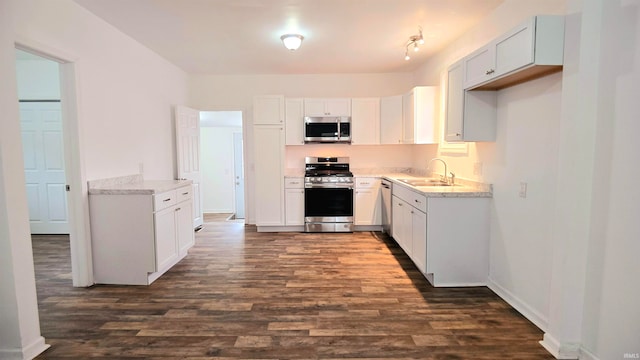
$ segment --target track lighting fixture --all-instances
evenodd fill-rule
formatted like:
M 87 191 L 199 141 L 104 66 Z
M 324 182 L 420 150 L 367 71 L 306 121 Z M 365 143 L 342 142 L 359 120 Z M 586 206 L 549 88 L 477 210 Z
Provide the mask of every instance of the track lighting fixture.
M 418 52 L 421 48 L 419 46 L 424 44 L 425 43 L 423 38 L 422 29 L 423 28 L 419 27 L 419 34 L 417 35 L 410 36 L 408 41 L 407 42 L 405 52 L 405 60 L 410 60 L 409 52 L 409 48 L 412 47 L 414 52 Z

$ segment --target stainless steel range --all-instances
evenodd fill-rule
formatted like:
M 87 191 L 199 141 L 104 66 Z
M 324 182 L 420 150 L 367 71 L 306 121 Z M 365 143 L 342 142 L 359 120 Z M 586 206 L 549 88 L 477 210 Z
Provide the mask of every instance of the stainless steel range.
M 353 190 L 354 186 L 353 175 L 349 169 L 349 157 L 305 157 L 305 232 L 353 232 Z

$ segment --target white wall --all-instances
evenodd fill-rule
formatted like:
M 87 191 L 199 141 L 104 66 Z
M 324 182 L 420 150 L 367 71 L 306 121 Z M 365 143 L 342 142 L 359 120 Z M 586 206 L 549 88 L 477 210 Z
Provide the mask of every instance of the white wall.
M 202 110 L 242 110 L 244 115 L 243 132 L 245 141 L 246 185 L 246 217 L 248 223 L 256 223 L 253 212 L 254 204 L 253 148 L 252 117 L 252 103 L 254 95 L 278 94 L 287 97 L 365 97 L 399 95 L 405 92 L 413 86 L 412 74 L 366 74 L 298 75 L 195 75 L 190 78 L 190 106 Z M 300 156 L 290 145 L 287 149 L 287 166 L 298 167 Z M 354 154 L 359 154 L 358 149 Z
M 0 77 L 7 80 L 0 89 L 0 101 L 3 119 L 0 123 L 0 207 L 0 273 L 2 277 L 0 292 L 0 358 L 23 358 L 22 352 L 41 351 L 42 340 L 39 329 L 29 230 L 27 205 L 22 165 L 22 152 L 17 101 L 15 53 L 14 42 L 19 42 L 72 61 L 75 65 L 81 143 L 73 145 L 80 149 L 83 180 L 137 173 L 141 161 L 144 165 L 146 178 L 173 179 L 174 167 L 172 105 L 187 103 L 187 78 L 184 72 L 82 8 L 70 0 L 51 1 L 41 0 L 7 0 L 0 3 Z M 81 208 L 86 208 L 86 193 Z
M 242 133 L 242 127 L 216 127 L 201 127 L 201 152 L 203 203 L 203 211 L 206 213 L 231 213 L 235 211 L 235 202 L 234 193 L 235 189 L 234 168 L 234 148 L 233 133 Z
M 54 2 L 37 0 L 15 1 L 16 32 L 20 37 L 32 40 L 66 53 L 77 60 L 78 81 L 83 141 L 87 145 L 84 150 L 87 179 L 94 179 L 138 173 L 140 162 L 144 165 L 145 178 L 169 179 L 174 177 L 175 158 L 173 145 L 172 105 L 187 103 L 186 76 L 184 72 L 76 4 L 69 0 Z
M 640 201 L 640 188 L 636 184 L 640 174 L 640 169 L 637 165 L 640 145 L 636 138 L 640 130 L 638 98 L 640 91 L 640 2 L 629 0 L 586 0 L 581 16 L 583 24 L 592 19 L 601 23 L 601 27 L 593 30 L 602 36 L 596 59 L 590 59 L 596 67 L 597 92 L 594 97 L 596 110 L 594 114 L 597 134 L 595 138 L 593 184 L 593 202 L 590 219 L 590 234 L 586 273 L 584 320 L 581 330 L 583 347 L 599 359 L 623 359 L 625 354 L 640 357 L 640 308 L 638 304 L 640 297 L 638 255 L 640 251 Z

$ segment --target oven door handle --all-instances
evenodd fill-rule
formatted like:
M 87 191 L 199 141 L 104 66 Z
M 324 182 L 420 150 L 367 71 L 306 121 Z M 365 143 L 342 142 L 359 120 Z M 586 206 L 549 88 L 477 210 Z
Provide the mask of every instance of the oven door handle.
M 305 184 L 305 188 L 311 188 L 315 189 L 324 188 L 338 188 L 353 189 L 353 184 L 349 184 L 341 183 L 343 184 L 337 183 L 324 183 L 322 184 Z

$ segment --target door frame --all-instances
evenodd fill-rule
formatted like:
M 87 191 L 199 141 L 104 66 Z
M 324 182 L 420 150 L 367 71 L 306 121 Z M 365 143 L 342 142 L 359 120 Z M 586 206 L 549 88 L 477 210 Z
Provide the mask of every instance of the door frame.
M 60 79 L 64 148 L 65 170 L 66 181 L 70 188 L 68 192 L 69 231 L 73 287 L 85 287 L 94 285 L 89 216 L 88 188 L 83 159 L 81 155 L 83 147 L 82 140 L 82 128 L 79 118 L 78 79 L 76 65 L 78 61 L 77 57 L 60 50 L 29 39 L 20 38 L 15 41 L 15 48 L 32 53 L 56 62 L 60 64 Z

